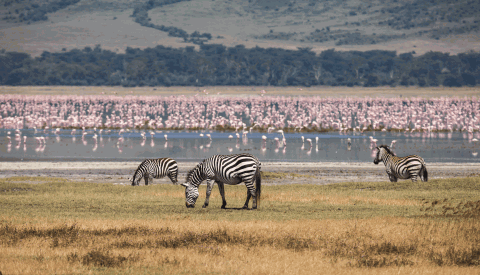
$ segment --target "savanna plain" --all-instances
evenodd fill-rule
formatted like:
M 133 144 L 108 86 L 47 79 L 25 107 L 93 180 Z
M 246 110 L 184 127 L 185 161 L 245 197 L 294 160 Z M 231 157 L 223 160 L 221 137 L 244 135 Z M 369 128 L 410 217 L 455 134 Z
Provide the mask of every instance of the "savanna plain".
M 213 189 L 209 207 L 202 208 L 206 187 L 202 184 L 196 208 L 186 209 L 184 188 L 164 180 L 156 180 L 153 185 L 132 187 L 127 184 L 119 184 L 96 177 L 74 177 L 25 175 L 19 170 L 17 174 L 0 177 L 0 274 L 254 274 L 465 274 L 478 274 L 480 263 L 480 177 L 476 174 L 451 175 L 439 179 L 432 169 L 429 182 L 400 181 L 392 184 L 382 172 L 383 181 L 348 181 L 331 184 L 314 184 L 318 177 L 289 167 L 286 171 L 265 169 L 262 173 L 263 186 L 259 210 L 240 210 L 246 197 L 245 185 L 226 186 L 227 209 L 221 209 L 221 200 L 217 187 Z M 432 96 L 449 92 L 444 90 L 434 92 L 422 90 L 417 93 Z M 405 91 L 385 90 L 383 96 L 405 94 Z M 476 92 L 470 89 L 463 93 L 450 92 L 453 96 L 469 95 Z M 382 95 L 382 90 L 366 92 Z M 296 184 L 276 184 L 290 180 Z
M 1 178 L 0 189 L 2 212 L 0 220 L 0 266 L 2 274 L 210 274 L 303 274 L 307 273 L 328 274 L 392 274 L 478 274 L 480 261 L 480 177 L 437 179 L 426 182 L 351 182 L 323 185 L 300 184 L 282 185 L 267 185 L 263 187 L 260 206 L 258 210 L 240 210 L 246 196 L 245 186 L 226 186 L 227 209 L 221 209 L 221 198 L 215 187 L 208 208 L 201 207 L 205 192 L 204 184 L 196 209 L 187 209 L 184 204 L 184 188 L 168 183 L 136 187 L 97 182 L 74 181 L 55 177 L 20 177 Z M 286 174 L 265 172 L 262 178 L 273 180 Z M 289 173 L 289 177 L 302 176 Z

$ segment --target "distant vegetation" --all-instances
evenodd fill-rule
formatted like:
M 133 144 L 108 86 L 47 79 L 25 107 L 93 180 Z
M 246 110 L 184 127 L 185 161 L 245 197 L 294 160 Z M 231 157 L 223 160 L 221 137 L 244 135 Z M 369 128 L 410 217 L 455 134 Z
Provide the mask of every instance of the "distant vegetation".
M 212 39 L 212 35 L 208 33 L 201 34 L 197 31 L 189 35 L 185 30 L 172 26 L 157 25 L 150 22 L 151 20 L 148 15 L 148 11 L 154 8 L 166 5 L 184 1 L 191 1 L 189 0 L 150 0 L 145 3 L 135 6 L 134 11 L 132 15 L 135 19 L 135 23 L 136 22 L 143 26 L 153 28 L 165 32 L 167 32 L 169 36 L 183 38 L 185 42 L 190 42 L 196 44 L 202 44 L 207 41 Z
M 409 53 L 398 54 L 393 51 L 357 51 L 341 52 L 330 49 L 317 55 L 308 48 L 300 48 L 296 50 L 288 50 L 276 48 L 254 48 L 248 49 L 241 45 L 230 47 L 214 44 L 203 44 L 198 52 L 191 46 L 183 48 L 171 48 L 158 45 L 154 48 L 141 49 L 127 48 L 125 55 L 102 49 L 98 44 L 95 48 L 86 47 L 82 50 L 78 49 L 55 53 L 45 52 L 35 59 L 25 53 L 0 51 L 0 85 L 88 85 L 157 86 L 252 85 L 297 86 L 325 85 L 330 86 L 411 86 L 474 86 L 480 83 L 480 52 L 471 52 L 452 55 L 436 52 L 430 52 L 420 56 Z
M 50 1 L 42 4 L 42 0 L 38 2 L 34 1 L 8 0 L 3 2 L 4 8 L 12 7 L 13 13 L 10 9 L 2 19 L 14 22 L 27 22 L 27 23 L 39 21 L 44 21 L 48 20 L 47 13 L 52 13 L 71 5 L 78 3 L 81 0 L 64 0 Z M 23 4 L 16 8 L 17 3 Z M 23 2 L 29 2 L 27 3 L 21 3 Z

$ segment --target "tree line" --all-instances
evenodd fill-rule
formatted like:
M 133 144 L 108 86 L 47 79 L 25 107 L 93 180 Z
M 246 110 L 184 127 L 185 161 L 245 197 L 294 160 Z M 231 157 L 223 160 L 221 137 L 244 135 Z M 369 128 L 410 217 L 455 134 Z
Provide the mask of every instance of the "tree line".
M 44 21 L 48 20 L 47 13 L 53 13 L 59 10 L 75 4 L 81 0 L 58 0 L 56 1 L 51 1 L 40 5 L 36 3 L 26 4 L 21 8 L 16 8 L 13 12 L 11 11 L 6 12 L 6 16 L 1 19 L 17 22 L 26 22 L 29 24 L 32 22 L 40 21 Z M 22 2 L 18 0 L 7 0 L 3 2 L 3 7 L 7 8 L 13 4 Z
M 171 26 L 159 25 L 151 23 L 151 19 L 148 14 L 149 10 L 154 8 L 176 3 L 184 1 L 191 1 L 189 0 L 149 0 L 144 3 L 140 3 L 135 6 L 133 13 L 131 17 L 135 18 L 135 22 L 140 24 L 142 26 L 156 29 L 165 32 L 167 32 L 169 36 L 183 38 L 185 42 L 197 44 L 202 44 L 212 39 L 212 35 L 209 33 L 204 33 L 200 34 L 197 30 L 191 34 L 188 34 L 187 31 L 177 27 Z
M 34 58 L 25 53 L 0 51 L 0 85 L 121 85 L 126 87 L 141 86 L 174 86 L 235 85 L 310 86 L 315 85 L 338 86 L 362 86 L 366 87 L 385 86 L 447 86 L 451 87 L 474 86 L 480 83 L 480 52 L 470 52 L 451 55 L 447 53 L 431 52 L 417 56 L 413 52 L 398 54 L 394 51 L 336 51 L 332 49 L 316 54 L 309 48 L 299 48 L 295 51 L 277 48 L 247 48 L 242 45 L 231 47 L 215 44 L 202 44 L 198 51 L 192 46 L 181 48 L 164 47 L 160 45 L 153 48 L 140 49 L 127 47 L 125 54 L 102 49 L 100 45 L 59 52 L 44 52 L 39 56 Z

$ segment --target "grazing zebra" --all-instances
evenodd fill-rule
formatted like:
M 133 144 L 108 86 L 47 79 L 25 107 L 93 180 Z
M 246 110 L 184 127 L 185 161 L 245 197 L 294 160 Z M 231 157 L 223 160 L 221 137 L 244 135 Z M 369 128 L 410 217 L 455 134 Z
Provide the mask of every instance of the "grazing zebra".
M 160 178 L 168 176 L 172 182 L 172 183 L 176 184 L 177 182 L 178 169 L 177 162 L 170 158 L 161 158 L 157 159 L 147 159 L 142 162 L 138 167 L 134 174 L 132 181 L 132 186 L 139 185 L 139 182 L 143 177 L 145 181 L 145 185 L 148 185 L 148 180 L 151 176 L 151 178 Z
M 186 204 L 187 208 L 193 208 L 199 195 L 198 187 L 203 180 L 207 180 L 207 184 L 206 199 L 203 208 L 207 207 L 209 203 L 209 199 L 213 185 L 217 182 L 222 199 L 222 204 L 221 208 L 225 210 L 226 202 L 225 197 L 224 184 L 235 185 L 244 182 L 247 188 L 247 198 L 243 208 L 248 208 L 250 197 L 253 197 L 253 203 L 252 208 L 255 209 L 260 205 L 261 183 L 261 173 L 260 175 L 261 164 L 257 158 L 250 154 L 236 154 L 234 155 L 215 155 L 201 162 L 187 174 L 186 183 L 181 184 L 187 188 L 185 192 L 186 198 Z
M 379 145 L 381 146 L 376 147 L 377 153 L 375 158 L 373 162 L 377 165 L 381 160 L 385 165 L 387 173 L 391 182 L 397 182 L 398 179 L 407 179 L 411 178 L 412 182 L 416 182 L 419 175 L 422 181 L 428 181 L 428 174 L 425 162 L 421 157 L 416 155 L 412 155 L 404 157 L 398 157 L 392 152 L 388 146 L 384 145 Z

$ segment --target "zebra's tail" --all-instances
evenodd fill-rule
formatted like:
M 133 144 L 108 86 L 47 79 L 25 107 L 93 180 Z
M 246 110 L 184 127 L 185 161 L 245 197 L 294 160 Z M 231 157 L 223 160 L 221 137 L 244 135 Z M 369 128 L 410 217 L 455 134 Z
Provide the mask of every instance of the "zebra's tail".
M 261 178 L 260 167 L 258 166 L 256 170 L 255 177 L 256 187 L 255 185 L 256 193 L 256 199 L 257 209 L 260 205 L 261 187 Z
M 428 181 L 428 174 L 426 166 L 424 165 L 422 169 L 422 173 L 423 181 L 426 182 Z

